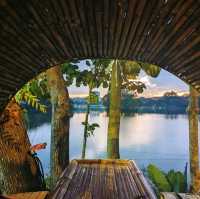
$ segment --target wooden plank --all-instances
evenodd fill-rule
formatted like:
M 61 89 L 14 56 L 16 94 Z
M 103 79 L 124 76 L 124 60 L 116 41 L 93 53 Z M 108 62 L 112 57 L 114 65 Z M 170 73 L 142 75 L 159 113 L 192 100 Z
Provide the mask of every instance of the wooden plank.
M 165 192 L 162 192 L 161 195 L 161 199 L 200 199 L 200 194 L 196 194 L 182 193 Z
M 43 191 L 39 192 L 32 192 L 22 193 L 7 195 L 6 197 L 9 199 L 46 199 L 48 195 L 49 192 L 47 191 Z M 1 195 L 0 197 L 1 199 Z
M 137 30 L 138 25 L 142 17 L 142 15 L 145 5 L 146 1 L 141 1 L 141 3 L 137 3 L 137 7 L 136 7 L 134 20 L 131 27 L 130 34 L 130 39 L 126 42 L 128 42 L 124 52 L 125 55 L 130 56 L 131 49 L 134 43 L 135 39 L 135 37 Z
M 111 199 L 129 199 L 142 197 L 145 199 L 156 199 L 155 195 L 149 186 L 149 185 L 138 168 L 137 168 L 135 163 L 127 160 L 73 160 L 69 166 L 67 170 L 63 172 L 62 176 L 56 185 L 55 190 L 51 193 L 50 198 L 63 199 L 79 198 L 88 199 L 93 198 L 98 199 L 102 199 L 106 198 Z M 76 171 L 71 171 L 72 167 L 70 165 L 76 163 Z M 68 178 L 69 173 L 71 174 L 71 179 Z
M 104 54 L 103 53 L 103 1 L 97 1 L 97 3 L 95 7 L 94 6 L 95 12 L 94 11 L 95 18 L 96 31 L 97 39 L 97 56 Z
M 162 49 L 161 46 L 164 46 L 163 43 L 164 40 L 165 44 L 169 41 L 170 37 L 165 37 L 165 31 L 169 24 L 171 23 L 175 23 L 175 21 L 173 17 L 175 15 L 171 13 L 173 10 L 177 10 L 181 5 L 184 0 L 179 0 L 181 1 L 172 1 L 168 3 L 164 9 L 165 11 L 158 16 L 157 21 L 157 26 L 155 26 L 155 34 L 151 35 L 153 36 L 153 39 L 151 43 L 152 46 L 151 53 L 148 54 L 146 58 L 152 60 L 152 58 L 150 57 L 154 56 Z M 176 26 L 176 30 L 170 32 L 170 36 L 172 36 L 172 33 L 176 33 L 177 28 Z M 183 19 L 185 19 L 184 17 Z M 176 15 L 176 12 L 175 13 Z
M 135 172 L 137 176 L 137 177 L 139 180 L 141 184 L 141 188 L 143 189 L 145 195 L 149 196 L 148 197 L 156 199 L 156 197 L 154 193 L 153 192 L 153 191 L 146 180 L 144 176 L 140 170 L 137 166 L 135 162 L 133 161 L 131 161 L 130 164 L 134 169 L 135 167 Z M 129 168 L 131 168 L 130 165 Z
M 147 1 L 141 16 L 140 17 L 141 19 L 136 32 L 133 44 L 130 50 L 130 54 L 131 53 L 135 52 L 134 53 L 137 59 L 140 58 L 136 55 L 138 55 L 138 51 L 142 50 L 141 49 L 141 45 L 143 42 L 144 38 L 146 38 L 145 28 L 147 28 L 150 20 L 151 20 L 152 12 L 153 12 L 155 8 L 155 4 L 157 4 L 157 1 L 150 0 L 152 1 Z
M 103 50 L 103 54 L 104 56 L 108 56 L 109 42 L 109 22 L 110 24 L 109 19 L 109 11 L 110 1 L 106 0 L 102 0 L 103 2 L 103 8 L 104 6 L 103 15 L 103 45 L 104 49 Z
M 175 195 L 177 194 L 164 192 L 162 193 L 161 194 L 161 199 L 177 199 L 179 198 Z
M 176 194 L 182 199 L 200 199 L 200 195 L 198 194 L 191 194 L 181 193 Z
M 135 16 L 134 14 L 135 8 L 136 10 L 137 1 L 128 1 L 128 9 L 126 14 L 125 12 L 126 16 L 126 19 L 124 23 L 125 23 L 122 31 L 123 31 L 121 35 L 121 41 L 119 43 L 120 46 L 118 51 L 118 55 L 122 57 L 125 57 L 124 52 L 124 51 L 127 47 L 126 43 L 130 38 L 132 35 L 131 36 L 130 31 L 132 24 L 133 21 Z
M 64 195 L 66 191 L 67 190 L 70 183 L 77 168 L 77 163 L 76 161 L 72 161 L 70 165 L 69 165 L 67 169 L 65 169 L 61 175 L 60 179 L 59 180 L 56 185 L 56 187 L 53 192 L 52 192 L 50 196 L 52 199 L 55 198 L 55 199 L 59 196 L 57 195 Z M 64 185 L 65 189 L 62 189 Z
M 108 56 L 112 57 L 112 56 L 114 57 L 112 53 L 113 53 L 114 44 L 116 33 L 116 29 L 118 24 L 117 23 L 117 16 L 118 6 L 118 2 L 116 1 L 110 1 L 109 10 L 109 24 L 108 41 Z

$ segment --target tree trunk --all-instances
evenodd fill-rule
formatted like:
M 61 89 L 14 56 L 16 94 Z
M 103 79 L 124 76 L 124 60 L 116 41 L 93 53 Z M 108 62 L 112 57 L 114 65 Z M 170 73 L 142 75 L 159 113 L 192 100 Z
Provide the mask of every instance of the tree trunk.
M 85 159 L 86 148 L 87 142 L 87 133 L 88 129 L 87 131 L 88 124 L 89 110 L 89 102 L 87 105 L 87 108 L 85 120 L 84 133 L 83 140 L 82 155 L 82 159 Z
M 200 191 L 199 164 L 199 154 L 198 131 L 198 111 L 199 113 L 198 106 L 198 93 L 194 88 L 190 87 L 190 93 L 189 112 L 189 142 L 190 160 L 190 166 L 191 184 L 191 190 L 192 192 L 196 192 Z
M 82 159 L 85 159 L 86 148 L 87 144 L 87 140 L 88 126 L 88 121 L 90 109 L 90 101 L 89 99 L 87 103 L 87 108 L 85 120 L 84 123 L 85 121 L 84 132 L 83 140 L 82 155 Z M 92 88 L 89 87 L 89 96 L 88 98 L 90 99 L 91 91 L 92 93 Z
M 118 159 L 120 158 L 119 147 L 119 138 L 120 118 L 120 113 L 121 93 L 121 72 L 119 62 L 116 60 L 115 60 L 112 66 L 112 75 L 111 82 L 110 99 L 109 114 L 109 118 L 107 144 L 107 157 L 113 159 Z
M 70 118 L 69 109 L 69 96 L 68 91 L 65 85 L 60 66 L 56 66 L 46 71 L 47 76 L 47 80 L 48 86 L 50 93 L 52 107 L 52 111 L 51 134 L 51 158 L 50 162 L 52 182 L 52 186 L 54 185 L 64 169 L 66 168 L 69 162 L 69 116 Z
M 14 193 L 23 192 L 36 191 L 41 190 L 42 184 L 41 179 L 39 175 L 38 168 L 35 161 L 29 152 L 30 150 L 30 142 L 28 138 L 26 128 L 23 121 L 22 112 L 21 107 L 14 101 L 16 100 L 11 100 L 2 114 L 0 120 L 0 191 L 3 193 Z

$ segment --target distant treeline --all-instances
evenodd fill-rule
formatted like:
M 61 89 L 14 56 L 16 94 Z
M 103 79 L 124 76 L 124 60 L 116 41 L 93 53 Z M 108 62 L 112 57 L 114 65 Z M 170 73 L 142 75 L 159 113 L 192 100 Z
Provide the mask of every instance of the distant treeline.
M 149 98 L 145 98 L 143 97 L 139 98 L 135 98 L 131 95 L 127 94 L 122 96 L 121 107 L 121 112 L 124 113 L 151 113 L 174 114 L 183 114 L 187 113 L 187 110 L 189 99 L 188 97 L 174 96 L 168 96 Z M 43 101 L 42 103 L 47 105 L 48 109 L 47 108 L 47 113 L 40 113 L 34 109 L 25 104 L 23 104 L 23 106 L 26 110 L 28 117 L 26 117 L 27 121 L 31 119 L 31 122 L 27 122 L 29 124 L 29 128 L 33 128 L 38 126 L 39 122 L 40 123 L 50 122 L 51 118 L 51 106 L 49 102 L 47 101 Z M 77 98 L 73 99 L 73 97 L 70 101 L 71 112 L 84 112 L 86 109 L 86 104 L 87 102 L 85 98 Z M 97 111 L 102 111 L 102 105 L 106 107 L 104 110 L 109 110 L 109 99 L 108 95 L 105 95 L 100 101 L 99 107 L 97 106 L 92 107 L 92 110 Z M 200 102 L 199 105 L 200 107 Z
M 149 98 L 143 98 L 145 97 L 137 98 L 133 98 L 132 95 L 127 94 L 127 95 L 122 96 L 121 109 L 122 112 L 127 113 L 154 113 L 173 114 L 182 114 L 187 113 L 187 109 L 189 100 L 189 98 L 184 96 L 168 96 Z M 109 106 L 109 99 L 106 95 L 103 99 L 103 103 L 107 108 L 108 110 Z
M 123 112 L 144 113 L 154 113 L 175 114 L 182 114 L 187 112 L 188 103 L 189 101 L 189 97 L 185 96 L 168 96 L 149 98 L 139 97 L 141 98 L 136 98 L 129 94 L 127 94 L 122 96 L 121 105 L 121 111 Z M 83 113 L 87 103 L 86 98 L 71 98 L 70 101 L 70 105 L 72 112 L 80 112 L 79 108 Z M 99 104 L 99 108 L 97 104 L 97 106 L 94 106 L 91 108 L 98 111 L 104 105 L 106 110 L 109 110 L 109 99 L 108 95 L 106 95 L 100 100 Z M 23 106 L 28 110 L 28 112 L 36 113 L 37 111 L 24 104 Z M 50 103 L 46 101 L 41 102 L 46 105 L 48 108 L 48 112 L 51 110 Z M 200 102 L 199 105 L 200 107 Z

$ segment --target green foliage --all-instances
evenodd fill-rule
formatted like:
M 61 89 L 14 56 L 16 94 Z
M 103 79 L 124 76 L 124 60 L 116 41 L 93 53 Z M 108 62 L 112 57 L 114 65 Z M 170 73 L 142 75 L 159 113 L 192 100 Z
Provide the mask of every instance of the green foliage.
M 43 179 L 45 180 L 46 188 L 47 190 L 51 190 L 52 176 L 48 175 Z
M 187 179 L 185 175 L 179 171 L 170 170 L 168 173 L 165 173 L 158 168 L 154 165 L 150 164 L 147 169 L 149 178 L 150 178 L 152 182 L 153 182 L 160 192 L 186 192 L 186 179 Z
M 139 74 L 141 70 L 141 68 L 139 64 L 137 62 L 133 61 L 120 61 L 121 66 L 123 67 L 122 70 L 123 70 L 123 74 L 129 77 L 130 78 L 135 79 Z
M 173 192 L 183 192 L 187 191 L 185 189 L 185 177 L 182 173 L 178 171 L 178 172 L 173 171 L 175 170 L 171 170 L 166 174 L 166 179 L 167 177 L 168 181 L 170 184 Z
M 139 62 L 140 65 L 142 70 L 148 75 L 152 77 L 157 77 L 159 74 L 161 70 L 161 68 L 155 65 L 141 62 Z
M 80 75 L 81 71 L 80 73 L 79 68 L 77 64 L 78 63 L 80 62 L 78 61 L 74 61 L 76 62 L 71 61 L 73 62 L 67 62 L 61 65 L 61 69 L 64 76 L 64 78 L 66 86 L 68 86 L 72 85 L 74 80 L 80 78 Z
M 41 112 L 46 112 L 47 107 L 44 105 L 40 103 L 40 101 L 36 95 L 34 95 L 35 93 L 31 90 L 33 89 L 32 85 L 32 81 L 31 81 L 26 84 L 16 93 L 15 98 L 16 102 L 20 104 L 20 103 L 24 101 L 29 105 L 37 110 Z
M 87 129 L 87 133 L 86 136 L 89 137 L 92 135 L 94 135 L 94 132 L 97 127 L 100 127 L 99 124 L 95 123 L 90 124 L 87 122 L 82 122 L 82 125 L 84 125 L 84 128 Z
M 95 92 L 90 92 L 90 93 L 87 99 L 89 104 L 98 104 L 99 100 L 98 97 Z
M 152 77 L 157 77 L 159 74 L 161 69 L 158 66 L 150 64 L 140 62 L 123 60 L 119 60 L 120 66 L 121 66 L 122 76 L 122 89 L 126 89 L 129 91 L 135 92 L 138 93 L 142 93 L 146 88 L 145 84 L 137 79 L 142 69 L 147 75 L 148 75 Z
M 171 187 L 164 173 L 159 169 L 155 166 L 153 165 L 149 165 L 147 169 L 149 177 L 159 190 L 161 192 L 165 192 L 163 191 L 169 192 L 171 191 Z
M 142 93 L 146 88 L 145 84 L 139 81 L 126 81 L 122 83 L 122 89 L 127 89 L 128 91 L 132 91 L 132 92 L 136 91 L 138 93 Z
M 93 60 L 86 60 L 86 64 L 89 68 L 90 69 L 81 71 L 78 75 L 77 73 L 76 80 L 76 86 L 79 87 L 82 85 L 87 86 L 92 90 L 94 88 L 98 88 L 102 85 L 105 89 L 106 88 L 109 86 L 110 76 L 110 72 L 108 69 L 109 63 L 110 65 L 111 60 L 107 59 L 95 59 Z
M 42 73 L 40 74 L 29 82 L 30 90 L 31 93 L 41 99 L 49 99 L 50 97 L 50 96 L 47 86 L 47 80 L 46 73 Z
M 123 113 L 130 112 L 136 112 L 136 110 L 140 103 L 140 99 L 136 98 L 135 98 L 130 94 L 125 94 L 127 93 L 123 94 L 122 95 L 121 104 L 120 109 L 121 107 L 121 112 L 125 112 Z
M 46 72 L 42 73 L 22 87 L 23 88 L 19 90 L 15 96 L 16 101 L 20 104 L 23 100 L 24 101 L 29 105 L 37 110 L 41 112 L 46 112 L 47 107 L 44 105 L 40 103 L 40 99 L 49 99 L 50 97 L 49 90 L 48 90 Z M 76 64 L 80 62 L 76 60 L 73 61 L 64 63 L 61 66 L 62 71 L 65 77 L 65 81 L 66 85 L 67 86 L 71 85 L 76 77 L 80 75 L 80 70 L 79 72 L 78 67 Z
M 173 90 L 171 91 L 166 92 L 162 95 L 165 97 L 175 97 L 173 96 L 177 97 L 179 95 L 174 91 Z

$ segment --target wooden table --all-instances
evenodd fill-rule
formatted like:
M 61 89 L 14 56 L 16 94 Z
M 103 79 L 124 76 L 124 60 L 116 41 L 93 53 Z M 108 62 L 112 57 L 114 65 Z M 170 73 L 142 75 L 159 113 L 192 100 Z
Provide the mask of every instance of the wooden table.
M 55 188 L 51 194 L 49 198 L 54 199 L 137 199 L 157 199 L 151 188 L 144 177 L 142 173 L 136 165 L 134 161 L 124 160 L 73 160 L 68 167 L 62 174 Z

